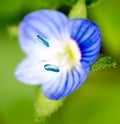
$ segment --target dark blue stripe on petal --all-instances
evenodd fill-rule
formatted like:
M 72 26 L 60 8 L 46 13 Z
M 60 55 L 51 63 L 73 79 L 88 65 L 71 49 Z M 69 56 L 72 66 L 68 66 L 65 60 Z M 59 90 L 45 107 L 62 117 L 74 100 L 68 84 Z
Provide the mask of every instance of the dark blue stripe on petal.
M 61 99 L 59 98 L 63 97 L 64 94 L 68 84 L 69 74 L 67 72 L 66 80 L 64 84 L 64 86 L 56 98 L 57 99 Z
M 70 35 L 71 33 L 71 38 L 75 40 L 76 40 L 78 36 L 80 33 L 82 27 L 84 23 L 84 22 L 81 21 L 80 25 L 79 27 L 77 22 L 75 24 L 75 22 L 71 24 L 71 28 L 73 28 L 69 31 L 71 31 Z M 77 21 L 79 22 L 80 21 L 76 20 Z M 73 29 L 73 30 L 72 31 L 72 29 Z M 75 29 L 77 30 L 74 30 Z
M 80 44 L 81 48 L 83 47 L 84 51 L 85 50 L 93 46 L 94 45 L 95 47 L 98 42 L 96 41 L 99 41 L 100 38 L 98 34 L 93 37 L 86 40 Z M 97 45 L 97 47 L 98 47 L 98 46 Z
M 31 21 L 34 20 L 32 21 L 37 21 L 39 23 L 39 27 L 36 27 L 41 31 L 42 31 L 47 34 L 48 33 L 43 30 L 46 28 L 50 31 L 49 32 L 53 33 L 56 38 L 58 37 L 59 38 L 60 33 L 55 24 L 53 23 L 52 22 L 52 21 L 47 19 L 45 15 L 41 18 L 33 18 L 32 16 Z M 45 28 L 43 28 L 41 30 L 41 26 Z M 50 37 L 49 35 L 48 37 Z
M 95 47 L 91 46 L 90 48 L 82 49 L 82 56 L 84 56 L 84 54 L 91 53 L 99 50 L 95 48 L 97 47 L 93 46 Z M 96 44 L 99 46 L 100 46 L 100 43 Z
M 76 39 L 78 43 L 80 43 L 82 39 L 82 37 L 86 34 L 90 27 L 89 25 L 88 27 L 83 30 L 85 31 L 80 32 L 80 36 Z
M 76 82 L 75 83 L 75 78 L 74 67 L 71 72 L 72 73 L 73 81 L 71 88 L 71 91 L 74 91 L 72 89 L 74 86 Z
M 31 30 L 33 30 L 36 34 L 35 38 L 37 35 L 40 35 L 45 38 L 48 38 L 47 35 L 42 33 L 39 29 L 40 28 L 34 27 L 30 24 L 29 23 L 28 21 L 26 24 L 26 27 L 27 25 L 30 29 Z M 29 32 L 29 30 L 27 31 Z
M 75 69 L 77 73 L 80 78 L 78 83 L 77 84 L 74 89 L 76 90 L 76 89 L 80 87 L 80 86 L 84 81 L 87 77 L 88 73 L 88 70 L 90 69 L 85 68 L 87 69 L 83 69 L 85 70 L 80 72 L 79 70 Z M 81 69 L 80 68 L 80 70 L 81 70 Z
M 46 19 L 47 19 L 55 25 L 55 27 L 59 30 L 57 31 L 61 31 L 60 26 L 62 25 L 59 25 L 56 23 L 57 21 L 58 20 L 54 21 L 53 18 L 50 17 L 53 17 L 46 14 L 45 17 L 46 15 Z
M 80 45 L 80 44 L 84 44 L 85 43 L 87 44 L 86 42 L 91 41 L 94 39 L 94 36 L 96 32 L 96 29 L 92 31 L 91 34 L 89 34 L 88 38 L 86 40 L 82 40 L 82 36 L 80 42 L 78 43 Z M 85 33 L 87 33 L 86 31 Z M 90 28 L 90 27 L 89 27 Z M 90 29 L 89 30 L 90 30 Z M 85 35 L 85 34 L 84 34 Z M 78 40 L 79 41 L 79 40 Z
M 48 27 L 48 29 L 53 29 L 54 28 L 54 24 L 50 22 L 52 21 L 45 18 L 47 17 L 45 16 L 44 14 L 42 18 L 36 17 L 28 17 L 28 19 L 24 20 L 28 22 L 29 19 L 29 22 L 32 21 L 30 22 L 34 21 L 32 22 L 37 21 L 35 22 L 40 23 L 41 26 L 41 24 L 44 25 L 46 27 Z M 40 29 L 42 28 L 38 27 L 36 28 Z M 50 23 L 51 24 L 48 24 L 48 20 Z M 47 23 L 46 22 L 47 19 Z M 43 28 L 43 30 L 44 30 L 44 29 Z
M 59 82 L 57 82 L 58 84 L 52 93 L 49 94 L 49 97 L 51 99 L 57 100 L 58 99 L 58 95 L 60 91 L 59 91 L 59 87 L 60 87 L 63 78 L 63 75 L 60 76 Z M 49 86 L 48 92 L 51 91 L 51 89 L 53 87 L 54 84 L 51 85 L 51 88 Z M 55 82 L 54 83 L 55 83 Z M 59 91 L 59 92 L 58 91 Z
M 90 56 L 96 54 L 96 52 L 98 52 L 100 48 L 100 43 L 99 42 L 96 42 L 97 40 L 99 40 L 99 39 L 95 39 L 95 41 L 94 42 L 96 42 L 96 44 L 94 44 L 94 47 L 92 46 L 92 42 L 89 42 L 88 45 L 89 48 L 87 48 L 87 46 L 83 48 L 81 47 L 82 49 L 81 49 L 81 52 L 82 52 L 82 57 L 85 57 L 85 56 L 87 57 L 87 56 Z M 91 46 L 91 51 L 89 45 Z M 89 49 L 88 52 L 87 49 Z M 82 49 L 83 49 L 83 50 Z
M 22 24 L 20 27 L 19 34 L 19 39 L 24 38 L 33 40 L 33 37 L 31 35 L 30 36 L 28 31 L 27 28 L 24 27 L 26 26 Z M 22 31 L 21 32 L 21 30 L 22 30 Z
M 64 76 L 63 73 L 60 77 L 59 83 L 58 84 L 51 96 L 54 98 L 52 99 L 57 99 L 57 97 L 60 91 L 60 87 L 61 87 Z
M 50 86 L 45 89 L 43 89 L 44 95 L 50 99 L 58 100 L 60 97 L 58 97 L 62 94 L 63 95 L 64 86 L 66 85 L 67 77 L 68 79 L 68 74 L 66 75 L 65 73 L 61 73 L 61 75 L 58 80 L 53 80 L 55 81 L 50 84 L 52 85 L 48 85 Z M 49 84 L 49 82 L 46 82 L 45 85 Z M 54 87 L 55 83 L 57 83 L 56 87 L 55 85 Z M 59 83 L 58 81 L 59 79 Z
M 72 90 L 76 90 L 76 88 L 79 87 L 77 86 L 81 84 L 79 84 L 80 82 L 80 81 L 79 79 L 77 83 L 76 81 L 76 83 L 73 88 Z M 74 68 L 75 72 L 73 73 L 77 72 L 76 73 L 79 78 L 80 79 L 81 75 L 80 74 L 77 70 L 78 69 Z
M 75 82 L 74 81 L 74 76 L 72 72 L 72 71 L 73 70 L 69 71 L 69 75 L 68 84 L 64 93 L 61 97 L 63 97 L 68 95 L 73 91 L 71 90 Z
M 83 21 L 82 23 L 77 30 L 76 34 L 75 34 L 74 38 L 77 39 L 78 35 L 82 32 L 80 32 L 82 27 L 84 23 Z

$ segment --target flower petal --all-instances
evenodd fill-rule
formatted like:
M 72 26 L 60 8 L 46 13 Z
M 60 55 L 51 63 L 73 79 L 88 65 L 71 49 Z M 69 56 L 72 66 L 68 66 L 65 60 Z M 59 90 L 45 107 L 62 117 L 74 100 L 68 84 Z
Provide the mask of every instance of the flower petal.
M 18 80 L 26 84 L 37 85 L 42 84 L 50 80 L 51 80 L 51 78 L 59 75 L 59 73 L 52 73 L 48 71 L 47 72 L 44 68 L 44 62 L 42 62 L 35 58 L 31 57 L 26 57 L 17 67 L 15 72 L 15 76 L 17 79 Z
M 89 70 L 89 68 L 84 69 L 86 68 L 84 68 L 79 64 L 77 65 L 71 70 L 67 72 L 63 71 L 62 72 L 59 76 L 60 77 L 53 77 L 52 80 L 50 80 L 42 85 L 42 90 L 45 96 L 49 98 L 50 99 L 57 100 L 64 97 L 69 95 L 70 94 L 79 87 L 80 87 L 80 86 L 85 80 L 88 74 Z
M 98 26 L 92 22 L 86 19 L 74 19 L 70 20 L 68 24 L 69 32 L 71 36 L 71 38 L 75 40 L 77 43 L 80 49 L 82 55 L 82 59 L 81 60 L 82 64 L 84 64 L 84 66 L 91 66 L 93 64 L 97 57 L 100 50 L 101 43 L 99 42 L 101 41 L 100 32 Z
M 25 52 L 25 53 L 29 54 L 40 53 L 42 49 L 43 53 L 45 50 L 49 48 L 45 48 L 44 44 L 43 44 L 37 39 L 37 35 L 39 35 L 44 38 L 49 40 L 48 41 L 52 39 L 54 43 L 54 40 L 61 41 L 61 39 L 65 38 L 68 34 L 67 34 L 68 32 L 65 28 L 65 24 L 66 24 L 68 20 L 66 16 L 63 14 L 57 11 L 51 10 L 40 10 L 42 11 L 37 11 L 27 15 L 23 20 L 20 25 L 19 30 L 19 41 L 22 48 Z M 40 52 L 39 51 L 40 49 Z

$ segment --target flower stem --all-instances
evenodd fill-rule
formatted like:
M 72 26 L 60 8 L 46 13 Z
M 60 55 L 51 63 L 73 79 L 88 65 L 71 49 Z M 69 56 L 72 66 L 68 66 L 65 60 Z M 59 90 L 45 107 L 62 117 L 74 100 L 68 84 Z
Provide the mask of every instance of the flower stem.
M 61 107 L 63 105 L 64 99 L 58 100 L 59 101 L 55 100 L 51 100 L 45 97 L 42 93 L 43 92 L 39 92 L 37 100 L 35 104 L 35 121 L 39 121 L 43 120 L 47 117 L 51 116 L 51 114 L 52 114 L 58 110 L 60 106 Z

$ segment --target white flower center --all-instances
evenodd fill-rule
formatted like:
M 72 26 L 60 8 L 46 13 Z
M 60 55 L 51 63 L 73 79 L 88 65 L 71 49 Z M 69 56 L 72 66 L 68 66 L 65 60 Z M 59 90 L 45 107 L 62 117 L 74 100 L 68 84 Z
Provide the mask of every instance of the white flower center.
M 66 41 L 68 42 L 60 42 L 63 44 L 59 47 L 61 47 L 61 51 L 59 51 L 56 53 L 56 57 L 60 67 L 63 67 L 65 69 L 70 69 L 75 66 L 75 64 L 79 62 L 81 58 L 81 53 L 79 48 L 77 44 L 74 40 L 70 39 L 68 40 Z
M 37 36 L 40 42 L 43 43 L 47 48 L 48 46 L 48 57 L 45 62 L 44 68 L 46 68 L 44 69 L 48 71 L 59 72 L 61 70 L 68 70 L 74 67 L 81 59 L 81 54 L 80 49 L 77 44 L 76 41 L 73 40 L 69 38 L 70 39 L 66 39 L 66 41 L 57 41 L 53 40 L 48 41 L 44 39 L 38 35 Z

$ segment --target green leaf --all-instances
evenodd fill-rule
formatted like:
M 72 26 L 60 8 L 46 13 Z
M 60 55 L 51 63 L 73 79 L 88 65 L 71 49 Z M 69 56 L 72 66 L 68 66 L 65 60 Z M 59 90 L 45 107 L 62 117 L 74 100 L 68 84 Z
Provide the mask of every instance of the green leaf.
M 53 114 L 55 112 L 63 105 L 64 99 L 58 100 L 59 101 L 55 100 L 51 100 L 47 98 L 40 92 L 39 93 L 38 98 L 35 104 L 35 120 L 36 122 L 41 121 L 45 119 L 47 119 L 45 118 L 51 116 L 51 114 Z
M 116 67 L 116 65 L 117 65 L 115 60 L 110 57 L 101 55 L 99 55 L 98 59 L 96 61 L 91 67 L 91 71 L 96 71 L 107 68 L 108 67 Z
M 87 18 L 87 10 L 85 2 L 85 0 L 78 0 L 78 2 L 74 5 L 70 11 L 69 15 L 67 16 L 70 18 Z
M 97 3 L 101 1 L 102 0 L 86 0 L 86 5 L 89 6 L 93 6 L 97 4 Z

